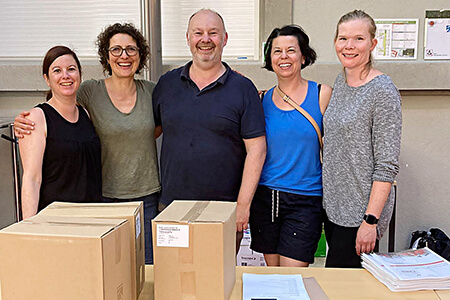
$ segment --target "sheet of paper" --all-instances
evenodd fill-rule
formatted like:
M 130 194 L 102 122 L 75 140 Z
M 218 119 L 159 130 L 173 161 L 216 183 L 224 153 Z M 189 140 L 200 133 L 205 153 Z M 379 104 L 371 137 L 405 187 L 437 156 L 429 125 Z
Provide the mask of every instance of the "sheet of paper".
M 398 19 L 376 19 L 375 21 L 377 29 L 376 36 L 378 42 L 373 51 L 374 58 L 380 60 L 387 59 L 396 60 L 413 59 L 417 58 L 418 25 L 418 19 L 412 19 L 404 20 Z
M 243 300 L 310 300 L 310 299 L 304 285 L 301 274 L 286 275 L 274 274 L 253 274 L 243 273 Z
M 438 18 L 434 19 L 428 18 L 425 21 L 425 48 L 424 59 L 450 59 L 450 18 Z

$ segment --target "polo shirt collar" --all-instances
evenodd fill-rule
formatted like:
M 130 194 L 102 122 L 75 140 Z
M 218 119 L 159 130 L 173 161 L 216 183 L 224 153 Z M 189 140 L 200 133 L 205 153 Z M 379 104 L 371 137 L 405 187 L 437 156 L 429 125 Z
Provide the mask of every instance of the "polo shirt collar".
M 223 84 L 221 85 L 225 84 L 227 78 L 231 70 L 231 69 L 228 64 L 222 61 L 222 63 L 226 68 L 226 70 L 222 76 L 217 79 L 214 83 L 214 85 L 218 83 Z M 182 79 L 186 79 L 187 80 L 192 81 L 189 75 L 189 70 L 193 62 L 191 61 L 184 65 L 183 67 L 180 76 Z

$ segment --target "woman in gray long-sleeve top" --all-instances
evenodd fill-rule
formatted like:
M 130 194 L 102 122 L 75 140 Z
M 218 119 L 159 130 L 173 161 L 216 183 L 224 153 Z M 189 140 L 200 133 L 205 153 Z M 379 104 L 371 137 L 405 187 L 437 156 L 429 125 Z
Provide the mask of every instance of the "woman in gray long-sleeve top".
M 344 15 L 338 22 L 335 39 L 335 49 L 344 71 L 337 76 L 329 106 L 324 115 L 323 198 L 326 215 L 325 222 L 325 232 L 329 248 L 326 267 L 361 267 L 360 254 L 373 251 L 376 240 L 380 238 L 386 229 L 392 214 L 393 206 L 392 184 L 399 168 L 398 159 L 400 148 L 401 124 L 401 101 L 399 93 L 389 76 L 373 68 L 371 53 L 377 42 L 375 35 L 376 28 L 373 19 L 363 11 L 355 10 Z

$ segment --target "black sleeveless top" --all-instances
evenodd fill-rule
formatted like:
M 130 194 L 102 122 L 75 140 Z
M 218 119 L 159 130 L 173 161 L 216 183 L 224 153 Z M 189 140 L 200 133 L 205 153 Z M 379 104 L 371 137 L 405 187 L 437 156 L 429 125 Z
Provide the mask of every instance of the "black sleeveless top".
M 35 106 L 42 109 L 45 115 L 47 127 L 46 147 L 45 147 L 42 170 L 42 181 L 40 191 L 40 198 L 38 208 L 38 212 L 54 201 L 76 202 L 80 203 L 91 202 L 102 202 L 101 187 L 101 164 L 100 141 L 86 112 L 81 106 L 77 106 L 79 113 L 78 122 L 72 123 L 63 118 L 51 105 L 45 103 Z

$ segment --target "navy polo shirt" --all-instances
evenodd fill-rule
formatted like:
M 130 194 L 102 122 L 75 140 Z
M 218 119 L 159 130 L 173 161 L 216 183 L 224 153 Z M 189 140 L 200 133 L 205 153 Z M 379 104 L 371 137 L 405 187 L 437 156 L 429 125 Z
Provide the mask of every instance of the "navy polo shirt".
M 236 201 L 240 187 L 246 152 L 243 140 L 265 135 L 265 126 L 262 105 L 256 89 L 251 81 L 231 70 L 225 62 L 226 71 L 220 78 L 200 91 L 197 86 L 189 77 L 189 69 L 192 61 L 184 66 L 168 72 L 161 77 L 153 92 L 153 107 L 156 126 L 162 125 L 163 131 L 161 154 L 161 170 L 162 192 L 160 201 L 164 204 L 169 204 L 174 200 L 211 200 Z

